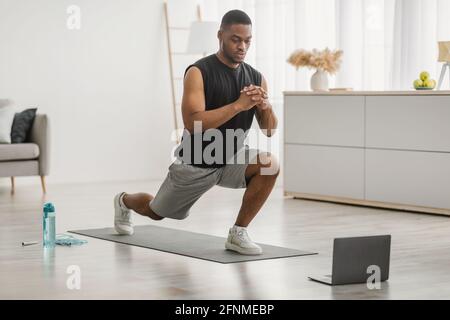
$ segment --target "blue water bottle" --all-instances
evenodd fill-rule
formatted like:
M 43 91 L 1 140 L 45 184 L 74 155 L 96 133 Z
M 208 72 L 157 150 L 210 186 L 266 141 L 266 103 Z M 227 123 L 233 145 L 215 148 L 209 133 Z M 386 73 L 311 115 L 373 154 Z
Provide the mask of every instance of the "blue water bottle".
M 43 208 L 43 243 L 44 247 L 51 248 L 55 247 L 56 233 L 55 209 L 55 206 L 51 203 L 46 203 Z

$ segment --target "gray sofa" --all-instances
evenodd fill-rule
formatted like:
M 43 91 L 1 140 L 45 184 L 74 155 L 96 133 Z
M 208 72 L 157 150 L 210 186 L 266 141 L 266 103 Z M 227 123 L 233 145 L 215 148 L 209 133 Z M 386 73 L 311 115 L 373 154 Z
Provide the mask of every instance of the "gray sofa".
M 14 194 L 15 190 L 15 182 L 14 177 L 23 176 L 40 176 L 43 193 L 46 193 L 45 177 L 49 174 L 50 164 L 50 127 L 48 117 L 44 114 L 37 114 L 34 121 L 32 129 L 29 143 L 12 144 L 0 144 L 0 177 L 11 177 L 11 193 Z

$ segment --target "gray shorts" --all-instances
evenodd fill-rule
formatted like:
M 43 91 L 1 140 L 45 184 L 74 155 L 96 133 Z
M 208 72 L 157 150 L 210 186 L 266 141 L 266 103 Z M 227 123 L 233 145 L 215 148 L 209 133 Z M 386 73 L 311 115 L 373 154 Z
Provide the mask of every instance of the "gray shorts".
M 255 159 L 259 152 L 255 149 L 250 149 L 246 148 L 236 154 L 234 159 L 239 159 L 239 161 L 234 161 L 235 164 L 227 164 L 220 168 L 202 168 L 176 161 L 169 167 L 169 173 L 160 188 L 155 197 L 150 203 L 150 207 L 158 216 L 180 220 L 187 218 L 191 207 L 204 193 L 216 185 L 232 189 L 246 188 L 247 184 L 245 176 L 245 171 L 250 163 L 255 163 Z M 247 161 L 242 161 L 244 156 Z

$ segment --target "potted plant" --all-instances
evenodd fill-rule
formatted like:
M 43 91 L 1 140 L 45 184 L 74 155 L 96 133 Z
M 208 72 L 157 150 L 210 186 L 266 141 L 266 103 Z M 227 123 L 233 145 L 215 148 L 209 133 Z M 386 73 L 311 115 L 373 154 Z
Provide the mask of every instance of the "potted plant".
M 292 53 L 288 59 L 287 62 L 299 69 L 301 67 L 307 67 L 311 69 L 316 69 L 316 70 L 311 79 L 311 89 L 314 91 L 328 91 L 328 77 L 327 73 L 334 74 L 339 70 L 341 62 L 341 58 L 343 54 L 342 50 L 331 51 L 329 48 L 325 48 L 324 50 L 320 51 L 316 49 L 309 51 L 302 49 L 297 50 Z

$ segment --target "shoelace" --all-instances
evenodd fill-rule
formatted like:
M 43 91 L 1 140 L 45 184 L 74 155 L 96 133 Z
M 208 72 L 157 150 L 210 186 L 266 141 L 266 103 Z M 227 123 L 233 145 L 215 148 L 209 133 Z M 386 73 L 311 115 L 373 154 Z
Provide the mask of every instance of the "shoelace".
M 121 214 L 123 221 L 129 221 L 130 219 L 131 214 L 131 210 L 129 209 L 124 208 L 119 202 L 120 209 L 121 207 L 121 213 L 123 214 Z
M 239 239 L 247 242 L 252 242 L 246 230 L 242 230 L 238 232 L 237 235 Z
M 129 220 L 131 215 L 131 211 L 129 210 L 125 211 L 123 211 L 122 216 L 122 217 L 128 221 Z

